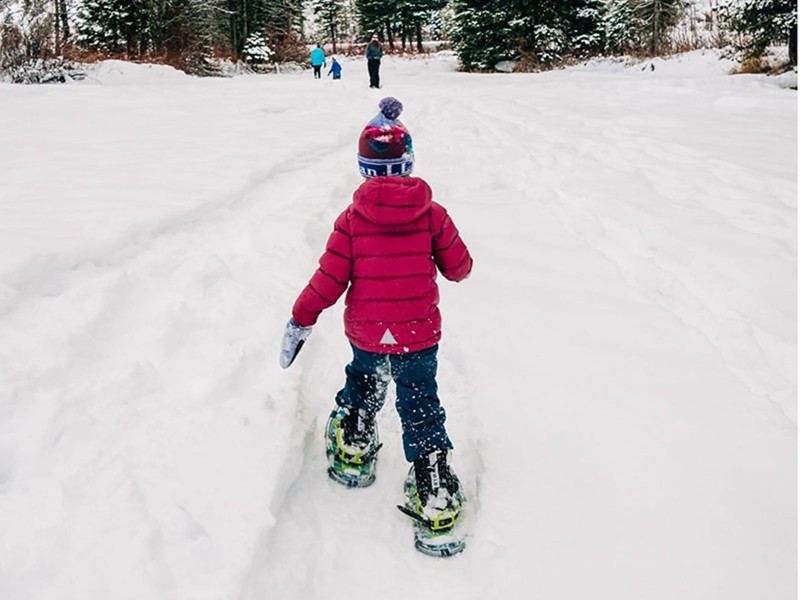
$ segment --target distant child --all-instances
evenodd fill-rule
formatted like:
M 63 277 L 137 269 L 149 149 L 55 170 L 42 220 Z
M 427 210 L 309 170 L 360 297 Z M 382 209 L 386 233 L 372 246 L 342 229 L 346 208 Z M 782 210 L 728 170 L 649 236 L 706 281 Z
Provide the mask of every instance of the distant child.
M 445 412 L 437 394 L 437 354 L 441 333 L 437 269 L 447 280 L 461 281 L 471 273 L 473 260 L 445 208 L 433 200 L 430 186 L 422 179 L 411 176 L 414 160 L 411 136 L 399 119 L 403 105 L 395 98 L 384 98 L 379 105 L 381 111 L 362 131 L 359 141 L 358 164 L 365 181 L 355 190 L 352 202 L 337 218 L 316 272 L 295 302 L 282 342 L 281 366 L 287 368 L 292 363 L 322 311 L 336 303 L 345 290 L 344 329 L 353 351 L 353 360 L 345 368 L 346 380 L 327 423 L 326 436 L 331 478 L 349 487 L 365 487 L 375 480 L 375 458 L 380 446 L 375 417 L 383 406 L 390 380 L 396 383 L 396 406 L 403 429 L 402 439 L 405 457 L 412 465 L 406 485 L 407 495 L 411 481 L 412 509 L 426 523 L 453 525 L 464 501 L 458 478 L 448 464 L 448 452 L 453 446 L 445 427 Z
M 310 54 L 310 62 L 312 66 L 314 74 L 314 78 L 317 79 L 321 78 L 321 69 L 326 63 L 326 58 L 324 50 L 317 44 Z
M 336 60 L 335 55 L 331 57 L 332 62 L 328 73 L 329 77 L 332 73 L 334 81 L 341 78 L 342 67 L 341 67 L 340 63 Z

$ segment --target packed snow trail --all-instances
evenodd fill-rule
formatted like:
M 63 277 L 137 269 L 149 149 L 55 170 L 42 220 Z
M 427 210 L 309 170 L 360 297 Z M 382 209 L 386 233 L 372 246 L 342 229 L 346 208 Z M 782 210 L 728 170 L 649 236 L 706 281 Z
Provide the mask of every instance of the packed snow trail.
M 726 78 L 706 56 L 694 55 L 663 70 L 479 76 L 454 73 L 452 59 L 384 60 L 384 90 L 366 90 L 362 62 L 346 61 L 343 81 L 313 81 L 310 73 L 225 80 L 165 79 L 156 85 L 136 80 L 113 86 L 107 72 L 100 84 L 28 89 L 0 85 L 0 127 L 14 144 L 0 147 L 0 205 L 4 210 L 0 279 L 0 596 L 17 600 L 240 599 L 512 597 L 633 599 L 792 598 L 796 596 L 796 291 L 796 96 L 757 77 Z M 441 283 L 444 335 L 440 352 L 440 389 L 456 451 L 453 463 L 466 485 L 475 519 L 465 554 L 444 561 L 416 553 L 408 520 L 395 509 L 406 472 L 391 396 L 379 420 L 383 440 L 377 482 L 366 490 L 346 490 L 326 478 L 322 429 L 350 356 L 341 328 L 341 303 L 323 315 L 295 364 L 285 372 L 276 365 L 280 336 L 294 298 L 311 274 L 334 221 L 359 182 L 355 167 L 356 138 L 384 94 L 400 97 L 417 152 L 416 174 L 427 179 L 458 225 L 475 258 L 475 272 L 462 284 Z M 30 177 L 43 163 L 49 166 L 48 180 Z M 62 132 L 58 144 L 45 144 L 54 128 Z
M 442 285 L 445 336 L 441 348 L 440 384 L 456 447 L 455 467 L 492 492 L 477 498 L 481 507 L 467 551 L 446 565 L 414 555 L 405 518 L 393 513 L 404 474 L 394 414 L 383 415 L 380 425 L 391 433 L 380 455 L 379 479 L 370 490 L 345 490 L 326 480 L 322 428 L 349 354 L 345 348 L 332 357 L 310 349 L 300 368 L 314 370 L 313 384 L 300 396 L 317 420 L 310 420 L 301 479 L 289 494 L 243 596 L 256 599 L 270 592 L 285 598 L 321 597 L 337 589 L 349 597 L 405 598 L 409 581 L 423 598 L 445 597 L 457 579 L 460 596 L 474 599 L 514 594 L 526 588 L 543 597 L 699 598 L 763 592 L 773 581 L 708 577 L 732 560 L 758 561 L 765 549 L 757 545 L 716 555 L 707 551 L 710 540 L 731 535 L 731 544 L 743 527 L 778 535 L 790 506 L 746 524 L 715 507 L 738 504 L 731 512 L 758 513 L 759 495 L 733 499 L 708 476 L 708 469 L 734 470 L 765 444 L 784 454 L 784 495 L 791 497 L 791 449 L 795 428 L 782 411 L 791 412 L 790 382 L 778 403 L 757 403 L 738 383 L 756 363 L 724 361 L 704 335 L 714 340 L 716 310 L 677 290 L 666 296 L 659 280 L 637 278 L 636 261 L 654 259 L 672 276 L 684 274 L 670 256 L 683 242 L 643 252 L 627 232 L 662 235 L 652 213 L 666 212 L 664 186 L 649 185 L 616 217 L 614 188 L 593 165 L 597 158 L 627 175 L 632 158 L 639 158 L 644 176 L 679 172 L 687 159 L 705 161 L 701 147 L 663 140 L 637 126 L 637 147 L 652 148 L 656 163 L 630 153 L 627 144 L 591 147 L 588 136 L 613 137 L 608 116 L 580 103 L 565 114 L 556 84 L 539 80 L 529 96 L 502 104 L 475 101 L 485 87 L 471 79 L 457 99 L 438 96 L 435 86 L 405 84 L 397 95 L 414 108 L 418 172 L 432 183 L 436 197 L 449 208 L 477 259 L 473 276 L 461 286 Z M 604 206 L 595 215 L 577 208 L 576 181 Z M 772 487 L 775 475 L 752 466 L 746 476 Z M 789 278 L 793 261 L 791 246 L 775 257 Z M 791 570 L 790 533 L 777 567 Z M 672 560 L 685 577 L 669 579 L 660 570 Z M 739 450 L 707 442 L 717 436 L 736 438 Z M 683 123 L 676 139 L 696 132 L 697 123 Z M 723 174 L 733 171 L 721 158 L 709 157 Z M 704 384 L 683 374 L 694 372 L 703 364 Z M 592 175 L 610 188 L 599 198 Z M 789 217 L 791 209 L 778 203 L 776 219 Z M 746 348 L 751 343 L 745 338 L 722 348 Z M 615 235 L 598 236 L 601 219 Z M 583 84 L 593 89 L 601 81 L 586 75 Z M 762 426 L 751 431 L 754 409 Z M 789 181 L 777 196 L 790 197 Z M 359 584 L 346 587 L 348 571 Z M 589 146 L 575 153 L 575 139 Z M 792 333 L 780 330 L 790 348 Z M 725 190 L 726 179 L 713 184 Z
M 31 520 L 11 519 L 4 525 L 4 539 L 14 541 L 14 554 L 2 560 L 11 599 L 27 564 L 40 565 L 29 597 L 83 597 L 96 588 L 116 598 L 175 597 L 237 587 L 261 530 L 273 526 L 270 505 L 278 506 L 299 465 L 294 456 L 302 441 L 302 425 L 294 415 L 298 404 L 292 386 L 298 375 L 281 373 L 275 359 L 280 329 L 291 307 L 281 287 L 286 267 L 304 257 L 305 244 L 295 233 L 308 225 L 309 209 L 331 190 L 330 172 L 351 173 L 351 137 L 335 129 L 323 140 L 301 126 L 311 116 L 300 110 L 292 116 L 299 135 L 283 141 L 284 151 L 273 162 L 263 161 L 242 187 L 110 243 L 82 249 L 82 254 L 39 264 L 38 258 L 14 270 L 0 326 L 3 365 L 3 481 L 27 483 L 2 499 L 8 515 L 35 505 L 38 535 L 30 532 Z M 86 571 L 81 565 L 101 564 L 110 555 L 121 561 L 116 568 Z M 316 163 L 328 165 L 318 180 L 307 175 Z M 238 497 L 236 510 L 229 514 L 230 497 Z M 132 575 L 137 584 L 117 588 Z M 333 157 L 347 147 L 346 161 Z
M 430 576 L 432 566 L 413 549 L 412 523 L 394 507 L 402 501 L 402 485 L 409 467 L 403 458 L 399 419 L 394 408 L 394 391 L 391 387 L 379 421 L 381 440 L 384 446 L 379 455 L 378 480 L 369 489 L 349 490 L 328 479 L 323 434 L 325 422 L 334 405 L 333 397 L 343 383 L 344 367 L 352 356 L 342 333 L 340 305 L 325 313 L 292 369 L 299 370 L 302 382 L 299 394 L 306 430 L 301 473 L 287 495 L 278 515 L 276 527 L 265 536 L 264 546 L 254 562 L 252 574 L 243 591 L 243 598 L 262 598 L 267 591 L 283 598 L 316 598 L 340 594 L 343 573 L 357 569 L 361 583 L 346 590 L 347 598 L 368 598 L 377 593 L 390 598 L 397 594 L 398 579 L 386 572 L 385 563 L 405 553 L 407 566 L 394 569 L 397 576 L 406 577 L 417 566 L 423 579 Z M 439 355 L 441 380 L 446 381 L 449 372 L 451 383 L 440 390 L 448 415 L 448 431 L 460 446 L 457 463 L 463 470 L 463 483 L 470 500 L 468 511 L 470 520 L 475 521 L 479 506 L 478 481 L 482 468 L 472 425 L 474 420 L 466 365 L 453 363 L 455 357 Z M 416 116 L 436 120 L 435 99 L 421 94 L 411 100 Z M 318 212 L 329 217 L 331 228 L 333 219 L 349 200 L 350 194 L 328 194 L 328 203 Z M 431 580 L 420 594 L 446 594 L 453 586 L 447 576 L 437 583 Z M 328 232 L 308 231 L 308 245 L 321 254 Z M 449 566 L 451 577 L 463 577 L 463 566 Z M 349 161 L 353 155 L 351 143 L 344 153 Z M 311 264 L 303 279 L 309 278 L 315 265 Z M 301 279 L 297 294 L 305 282 Z

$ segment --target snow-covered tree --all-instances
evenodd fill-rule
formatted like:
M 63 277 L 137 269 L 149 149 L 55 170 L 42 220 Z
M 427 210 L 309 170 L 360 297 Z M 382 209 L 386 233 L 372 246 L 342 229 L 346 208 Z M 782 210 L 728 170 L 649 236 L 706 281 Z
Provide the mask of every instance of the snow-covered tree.
M 427 29 L 436 24 L 441 10 L 448 4 L 447 0 L 355 0 L 360 31 L 362 40 L 368 40 L 372 34 L 378 34 L 380 38 L 387 42 L 393 47 L 398 39 L 403 48 L 414 43 L 421 51 L 423 38 Z
M 0 0 L 0 75 L 4 80 L 16 83 L 39 83 L 62 82 L 75 73 L 73 68 L 64 62 L 61 53 L 65 41 L 69 39 L 71 30 L 67 18 L 67 11 L 71 6 L 71 0 Z
M 0 26 L 2 30 L 0 42 L 0 53 L 4 64 L 18 63 L 26 60 L 45 59 L 56 55 L 55 32 L 55 3 L 51 0 L 26 0 L 22 2 L 6 2 L 0 5 Z
M 415 43 L 418 50 L 422 51 L 423 29 L 434 23 L 447 2 L 443 0 L 398 0 L 397 12 L 398 20 L 398 29 L 403 49 L 407 48 L 406 43 Z
M 515 57 L 511 42 L 512 26 L 510 22 L 510 13 L 502 6 L 491 7 L 491 3 L 469 0 L 456 0 L 451 3 L 452 16 L 447 28 L 452 45 L 463 67 L 469 70 L 475 69 L 482 70 L 492 69 L 499 61 Z
M 572 54 L 578 56 L 590 55 L 602 50 L 605 45 L 605 8 L 603 0 L 585 0 L 581 2 L 576 2 L 575 11 L 569 15 L 566 35 L 570 42 Z
M 669 45 L 669 34 L 683 17 L 689 3 L 685 0 L 632 0 L 632 8 L 642 28 L 641 35 L 646 42 L 650 53 L 656 55 Z
M 351 0 L 313 0 L 312 5 L 313 13 L 316 21 L 318 34 L 325 39 L 329 40 L 332 45 L 334 54 L 337 51 L 337 43 L 351 31 L 351 25 L 353 18 L 353 5 Z
M 250 62 L 257 64 L 261 64 L 269 62 L 275 54 L 273 50 L 269 47 L 268 43 L 263 34 L 256 32 L 249 36 L 245 43 L 244 54 Z
M 24 61 L 26 56 L 23 32 L 20 26 L 15 22 L 10 14 L 0 14 L 2 21 L 0 24 L 0 71 L 4 70 L 10 66 L 18 64 Z
M 375 32 L 392 44 L 394 33 L 393 29 L 394 23 L 394 15 L 397 9 L 397 5 L 396 0 L 356 0 L 356 6 L 358 14 L 359 26 L 361 30 L 363 39 L 368 40 Z
M 641 33 L 644 27 L 636 13 L 630 0 L 610 0 L 607 4 L 604 18 L 605 24 L 605 48 L 612 53 L 624 53 L 639 50 L 641 46 Z
M 568 3 L 555 0 L 500 0 L 496 2 L 487 2 L 483 0 L 453 0 L 452 5 L 453 15 L 450 30 L 451 39 L 463 65 L 468 68 L 489 68 L 500 60 L 521 57 L 534 64 L 546 66 L 557 63 L 568 56 L 582 56 L 602 50 L 604 41 L 604 4 L 599 0 L 575 0 Z
M 302 41 L 303 23 L 303 0 L 254 0 L 254 16 L 251 31 L 262 31 L 270 41 L 275 52 L 275 59 L 281 62 L 286 61 L 304 61 L 307 57 L 307 51 Z
M 144 52 L 150 33 L 150 7 L 147 0 L 83 0 L 78 12 L 78 23 L 76 33 L 79 44 L 91 49 L 114 54 L 123 52 L 129 56 L 139 56 Z
M 731 30 L 740 35 L 742 40 L 736 44 L 744 53 L 746 57 L 761 57 L 771 44 L 788 44 L 791 64 L 797 65 L 797 3 L 793 0 L 744 0 L 742 1 L 731 1 L 724 5 L 722 10 L 724 18 Z
M 187 55 L 201 53 L 224 42 L 222 32 L 227 30 L 226 0 L 82 0 L 77 17 L 77 39 L 83 47 L 110 53 L 124 53 L 128 56 L 140 57 L 146 54 L 162 56 L 174 62 Z

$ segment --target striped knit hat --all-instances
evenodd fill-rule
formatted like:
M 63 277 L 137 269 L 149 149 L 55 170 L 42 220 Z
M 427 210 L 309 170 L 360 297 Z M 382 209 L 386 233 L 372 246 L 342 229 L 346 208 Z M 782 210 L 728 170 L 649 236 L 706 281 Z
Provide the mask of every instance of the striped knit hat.
M 372 119 L 363 130 L 359 139 L 358 163 L 361 175 L 368 178 L 376 176 L 403 176 L 410 175 L 413 169 L 414 159 L 412 140 L 409 132 L 398 119 L 404 107 L 400 101 L 392 97 L 386 97 L 380 101 L 379 106 L 381 112 Z

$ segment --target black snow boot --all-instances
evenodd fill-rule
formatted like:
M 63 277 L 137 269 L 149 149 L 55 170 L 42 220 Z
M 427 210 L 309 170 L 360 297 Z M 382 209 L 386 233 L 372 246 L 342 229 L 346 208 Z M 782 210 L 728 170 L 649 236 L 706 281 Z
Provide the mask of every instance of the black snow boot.
M 459 481 L 448 462 L 448 450 L 442 449 L 433 452 L 414 461 L 413 469 L 415 488 L 413 492 L 413 510 L 421 517 L 433 523 L 441 521 L 443 526 L 446 521 L 451 527 L 458 517 L 463 499 Z

